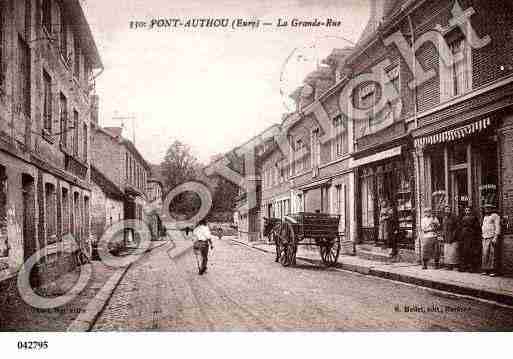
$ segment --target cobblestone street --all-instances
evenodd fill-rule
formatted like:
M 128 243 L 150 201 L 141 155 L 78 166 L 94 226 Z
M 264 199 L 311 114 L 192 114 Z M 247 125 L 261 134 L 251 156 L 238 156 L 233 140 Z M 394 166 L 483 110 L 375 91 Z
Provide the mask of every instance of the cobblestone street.
M 129 269 L 93 328 L 94 331 L 135 331 L 142 330 L 171 331 L 257 331 L 394 330 L 439 330 L 464 331 L 511 330 L 513 326 L 513 309 L 457 296 L 336 269 L 328 269 L 300 262 L 296 267 L 285 268 L 274 262 L 273 256 L 236 243 L 226 238 L 214 242 L 215 247 L 210 257 L 208 273 L 198 277 L 195 258 L 191 250 L 175 259 L 170 259 L 168 244 L 153 251 Z M 406 312 L 406 306 L 412 311 Z

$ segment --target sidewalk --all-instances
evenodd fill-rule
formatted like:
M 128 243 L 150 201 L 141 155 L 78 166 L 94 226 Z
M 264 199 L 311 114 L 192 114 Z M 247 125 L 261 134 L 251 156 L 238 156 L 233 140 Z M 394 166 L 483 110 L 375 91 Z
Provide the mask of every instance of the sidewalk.
M 0 331 L 36 331 L 40 332 L 47 331 L 61 332 L 66 331 L 88 331 L 97 317 L 101 312 L 119 283 L 130 266 L 122 268 L 112 268 L 99 261 L 91 261 L 92 275 L 85 288 L 72 300 L 65 305 L 51 309 L 43 309 L 35 308 L 24 302 L 19 295 L 6 298 L 0 297 Z M 82 267 L 78 267 L 73 271 L 61 276 L 57 280 L 35 290 L 46 297 L 54 297 L 69 293 L 79 276 Z M 152 251 L 164 246 L 163 250 L 169 250 L 171 255 L 179 256 L 188 251 L 192 246 L 191 241 L 177 240 L 170 241 L 168 237 L 167 240 L 152 242 L 148 251 Z M 9 285 L 13 287 L 11 291 L 17 293 L 16 284 L 16 278 L 12 278 Z M 123 254 L 134 253 L 133 249 Z
M 337 268 L 360 273 L 430 288 L 494 301 L 508 305 L 513 305 L 513 278 L 503 277 L 491 277 L 482 275 L 478 273 L 472 273 L 453 271 L 442 269 L 436 270 L 432 269 L 422 270 L 420 265 L 411 263 L 384 263 L 347 255 L 340 255 Z M 274 245 L 261 242 L 249 242 L 233 237 L 223 237 L 262 251 L 274 254 L 275 250 Z M 297 258 L 316 264 L 322 264 L 318 251 L 307 250 L 300 246 L 297 253 Z
M 117 269 L 115 271 L 101 289 L 97 292 L 95 296 L 89 300 L 83 311 L 70 323 L 66 330 L 73 332 L 78 332 L 89 331 L 94 325 L 97 319 L 107 304 L 116 288 L 132 265 L 136 265 L 138 261 L 125 267 Z M 150 252 L 161 247 L 168 252 L 170 256 L 177 258 L 188 252 L 193 247 L 191 243 L 171 234 L 165 240 L 152 242 L 150 248 L 145 252 Z M 137 254 L 133 252 L 130 254 Z

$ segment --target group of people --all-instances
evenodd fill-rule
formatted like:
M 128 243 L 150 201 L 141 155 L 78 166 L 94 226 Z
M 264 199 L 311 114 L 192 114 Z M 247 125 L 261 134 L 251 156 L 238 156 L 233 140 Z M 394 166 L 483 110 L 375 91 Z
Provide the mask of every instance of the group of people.
M 442 221 L 435 216 L 430 208 L 425 208 L 423 217 L 421 221 L 421 248 L 422 268 L 427 269 L 428 262 L 433 258 L 435 269 L 440 268 L 440 255 L 443 247 L 443 264 L 450 270 L 457 269 L 461 271 L 480 272 L 486 275 L 494 276 L 498 275 L 497 256 L 497 247 L 500 234 L 500 216 L 496 213 L 494 205 L 486 204 L 484 208 L 484 217 L 481 223 L 470 206 L 466 207 L 461 217 L 456 216 L 451 210 L 450 206 L 445 206 Z

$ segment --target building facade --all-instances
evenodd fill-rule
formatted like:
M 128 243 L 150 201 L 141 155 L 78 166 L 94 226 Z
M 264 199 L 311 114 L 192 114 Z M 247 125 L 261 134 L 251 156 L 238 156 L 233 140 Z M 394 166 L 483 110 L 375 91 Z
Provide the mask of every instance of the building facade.
M 78 248 L 90 255 L 90 205 L 91 197 L 90 174 L 90 132 L 91 92 L 93 88 L 93 72 L 103 67 L 87 21 L 78 1 L 27 0 L 23 1 L 6 0 L 0 2 L 0 228 L 0 280 L 11 280 L 26 260 L 34 254 L 40 259 L 32 273 L 37 283 L 44 283 L 77 266 L 76 258 L 63 250 Z M 63 240 L 71 234 L 73 239 Z
M 447 203 L 458 216 L 469 205 L 481 219 L 483 204 L 494 204 L 503 219 L 500 254 L 503 273 L 513 273 L 512 194 L 512 117 L 513 45 L 512 19 L 506 15 L 512 12 L 512 4 L 506 1 L 453 0 L 439 1 L 371 0 L 371 17 L 355 48 L 336 49 L 324 62 L 329 66 L 319 68 L 306 78 L 303 85 L 292 94 L 297 106 L 296 111 L 285 118 L 280 127 L 290 145 L 285 154 L 279 146 L 261 160 L 262 200 L 260 212 L 262 217 L 281 217 L 285 214 L 298 211 L 335 213 L 341 215 L 341 230 L 352 243 L 356 254 L 388 260 L 397 251 L 400 260 L 416 262 L 420 254 L 420 219 L 425 207 L 432 207 L 436 214 Z M 392 240 L 385 240 L 380 233 L 381 214 L 387 207 L 392 211 Z M 332 124 L 326 130 L 322 122 Z
M 145 210 L 148 204 L 147 189 L 147 182 L 150 177 L 151 171 L 150 165 L 146 162 L 132 142 L 126 139 L 122 135 L 122 127 L 102 127 L 97 123 L 93 123 L 91 140 L 92 148 L 92 160 L 95 168 L 114 184 L 118 188 L 123 192 L 123 220 L 136 220 L 147 221 Z M 133 231 L 127 229 L 125 236 L 125 241 L 130 242 L 134 239 L 134 235 Z

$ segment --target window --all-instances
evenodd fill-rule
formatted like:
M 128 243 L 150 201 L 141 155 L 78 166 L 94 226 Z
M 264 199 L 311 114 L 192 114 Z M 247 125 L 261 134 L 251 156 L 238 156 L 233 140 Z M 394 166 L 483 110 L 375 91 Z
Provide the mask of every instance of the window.
M 5 47 L 5 41 L 6 35 L 5 31 L 6 15 L 6 11 L 7 7 L 5 5 L 5 1 L 0 1 L 0 93 L 2 90 L 2 88 L 5 83 L 6 69 L 6 65 L 7 63 L 5 59 L 6 53 L 4 49 Z
M 42 5 L 42 25 L 44 30 L 51 36 L 52 30 L 51 1 L 52 0 L 43 0 Z
M 18 46 L 19 70 L 18 74 L 19 90 L 19 104 L 22 112 L 29 118 L 31 114 L 31 83 L 30 79 L 31 75 L 31 70 L 30 49 L 26 41 L 19 37 L 18 42 Z
M 65 60 L 68 65 L 68 47 L 67 26 L 67 21 L 63 2 L 61 2 L 60 5 L 59 9 L 60 13 L 60 49 L 61 53 Z
M 84 161 L 87 161 L 88 159 L 88 129 L 86 124 L 83 124 L 83 157 Z
M 85 196 L 84 199 L 84 209 L 83 213 L 84 219 L 84 230 L 85 240 L 87 241 L 89 238 L 90 231 L 89 233 L 90 228 L 89 224 L 90 224 L 89 204 L 89 197 Z
M 79 79 L 80 81 L 80 47 L 78 39 L 78 36 L 75 36 L 74 39 L 74 75 L 78 81 Z
M 304 170 L 304 161 L 302 155 L 304 154 L 302 154 L 304 147 L 304 145 L 302 139 L 298 139 L 296 142 L 296 149 L 295 147 L 296 153 L 296 173 L 299 173 Z
M 32 0 L 25 0 L 25 37 L 28 42 L 31 38 L 32 22 Z
M 345 124 L 341 115 L 339 115 L 333 120 L 334 132 L 334 157 L 340 156 L 348 152 L 348 138 L 346 129 Z
M 7 179 L 5 167 L 0 165 L 0 258 L 8 257 L 8 242 L 7 219 L 7 195 L 8 191 L 7 186 Z
M 446 100 L 465 93 L 471 90 L 472 84 L 471 53 L 470 48 L 464 39 L 465 38 L 459 38 L 448 44 L 453 56 L 453 63 L 448 66 L 442 61 L 440 63 L 440 71 L 441 101 Z
M 312 145 L 311 155 L 311 159 L 312 167 L 318 167 L 320 164 L 320 148 L 319 129 L 316 129 L 312 131 L 311 147 Z
M 129 179 L 129 160 L 128 153 L 125 153 L 125 180 L 128 181 Z
M 57 220 L 56 211 L 56 197 L 55 188 L 53 184 L 47 183 L 45 185 L 45 212 L 46 232 L 46 236 L 47 244 L 52 244 L 57 241 L 56 230 L 56 218 Z
M 69 233 L 70 231 L 70 216 L 69 197 L 69 193 L 67 189 L 63 187 L 62 192 L 62 234 L 63 236 Z
M 374 227 L 374 177 L 372 169 L 368 168 L 369 169 L 364 169 L 361 179 L 361 201 L 362 223 L 363 227 Z
M 47 72 L 43 70 L 43 129 L 50 134 L 52 133 L 52 99 L 51 78 Z
M 60 138 L 61 144 L 64 148 L 68 146 L 67 138 L 68 126 L 67 101 L 67 100 L 63 93 L 60 93 Z
M 388 79 L 392 84 L 396 90 L 400 93 L 400 85 L 399 66 L 397 65 L 394 66 L 386 70 L 386 74 Z
M 79 133 L 79 116 L 78 112 L 74 109 L 73 127 L 73 131 L 74 133 L 72 146 L 73 144 L 73 153 L 75 157 L 78 157 L 78 153 Z

